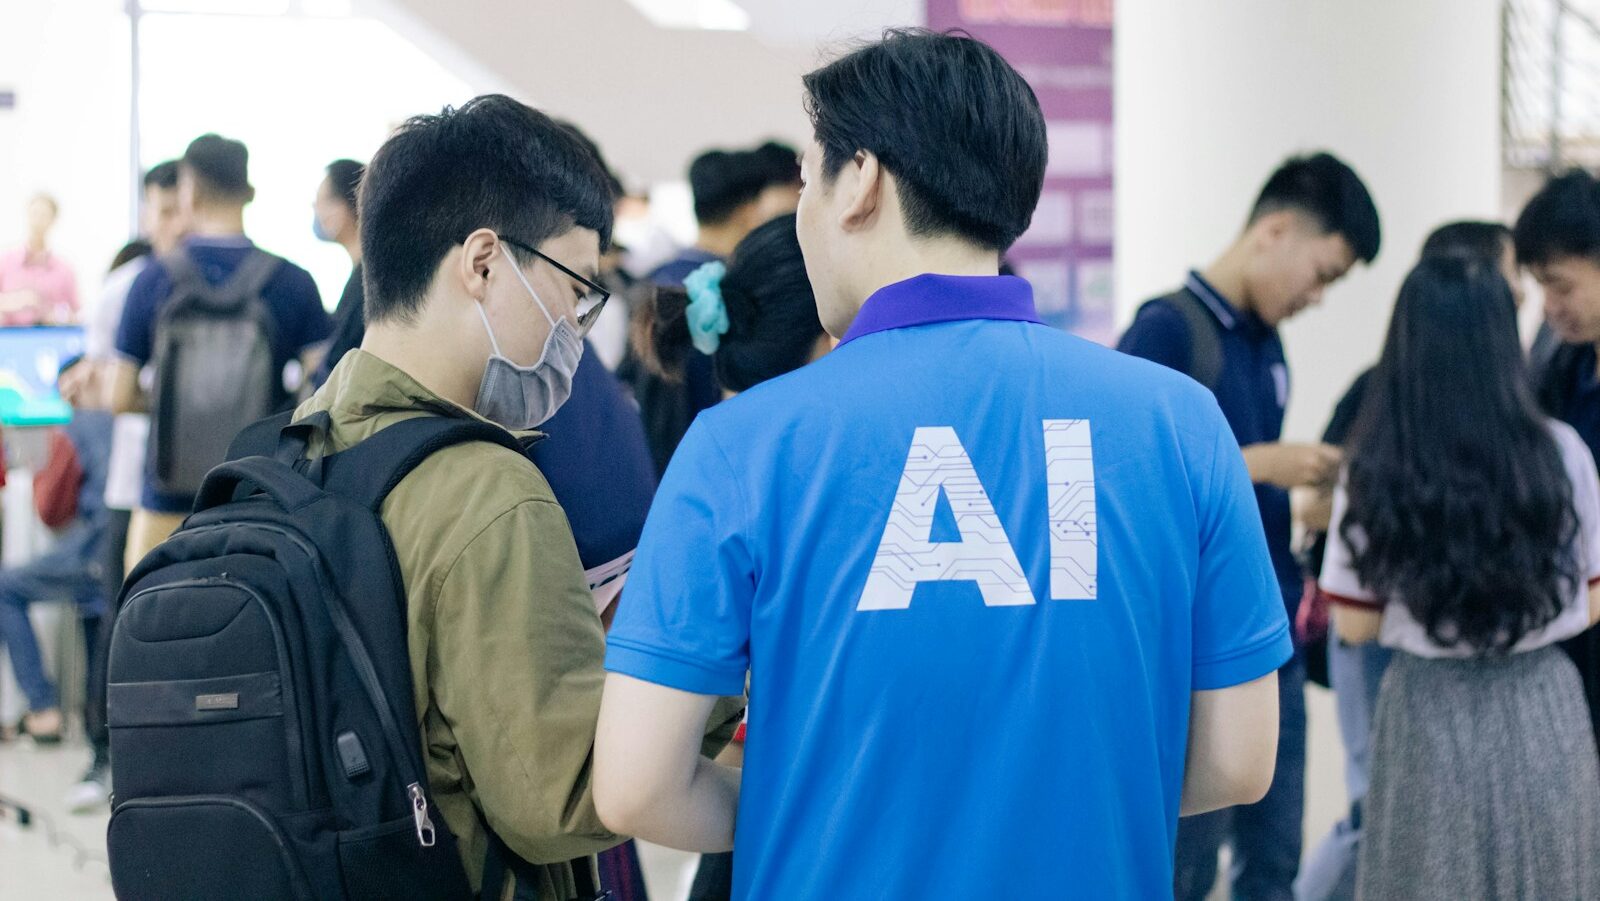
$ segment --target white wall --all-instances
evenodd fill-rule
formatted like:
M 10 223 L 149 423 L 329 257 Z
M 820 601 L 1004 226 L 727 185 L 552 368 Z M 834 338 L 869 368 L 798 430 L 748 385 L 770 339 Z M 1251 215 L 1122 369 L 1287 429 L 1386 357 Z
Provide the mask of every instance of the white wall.
M 1308 312 L 1282 329 L 1295 382 L 1285 433 L 1289 439 L 1315 439 L 1352 376 L 1376 359 L 1395 293 L 1428 230 L 1450 218 L 1500 216 L 1499 4 L 1493 0 L 1352 0 L 1305 2 L 1269 0 L 1118 0 L 1116 30 L 1117 226 L 1116 269 L 1119 318 L 1126 324 L 1142 300 L 1174 288 L 1188 268 L 1209 262 L 1237 233 L 1262 182 L 1281 159 L 1297 151 L 1328 149 L 1352 164 L 1373 192 L 1383 220 L 1384 245 L 1374 267 L 1357 270 L 1328 292 L 1323 308 Z
M 52 241 L 57 251 L 75 266 L 81 298 L 86 305 L 97 296 L 100 280 L 115 251 L 129 238 L 130 164 L 128 150 L 128 27 L 120 0 L 53 0 L 44 3 L 0 0 L 0 88 L 17 92 L 16 109 L 0 111 L 0 248 L 13 246 L 25 237 L 24 203 L 32 193 L 43 190 L 57 197 L 62 211 Z

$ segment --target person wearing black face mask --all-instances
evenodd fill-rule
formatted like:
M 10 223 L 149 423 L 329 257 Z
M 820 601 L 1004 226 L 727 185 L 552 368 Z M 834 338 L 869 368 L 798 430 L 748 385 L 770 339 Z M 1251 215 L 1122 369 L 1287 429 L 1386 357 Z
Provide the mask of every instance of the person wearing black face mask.
M 329 164 L 313 204 L 313 232 L 318 240 L 340 244 L 350 256 L 353 267 L 334 313 L 334 331 L 326 352 L 311 379 L 311 389 L 320 387 L 345 353 L 360 345 L 365 330 L 364 315 L 361 241 L 357 197 L 365 165 L 351 159 L 338 159 Z

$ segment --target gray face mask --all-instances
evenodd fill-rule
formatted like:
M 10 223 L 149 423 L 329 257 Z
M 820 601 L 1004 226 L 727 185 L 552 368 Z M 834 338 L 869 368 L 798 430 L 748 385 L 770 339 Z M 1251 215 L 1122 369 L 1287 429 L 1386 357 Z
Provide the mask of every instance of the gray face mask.
M 486 366 L 474 408 L 480 415 L 509 429 L 522 430 L 535 428 L 553 416 L 570 396 L 573 378 L 582 357 L 584 343 L 575 326 L 565 318 L 555 319 L 507 252 L 502 248 L 514 274 L 531 296 L 551 327 L 539 357 L 532 366 L 520 367 L 502 354 L 481 303 L 476 306 L 491 341 L 493 352 Z

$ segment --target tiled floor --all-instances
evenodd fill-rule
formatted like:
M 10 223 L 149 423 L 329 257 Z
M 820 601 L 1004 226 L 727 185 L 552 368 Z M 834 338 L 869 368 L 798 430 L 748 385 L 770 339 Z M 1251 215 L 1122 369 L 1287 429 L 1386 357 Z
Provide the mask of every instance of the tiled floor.
M 90 756 L 83 746 L 35 747 L 26 743 L 0 744 L 0 899 L 23 901 L 88 901 L 113 898 L 105 861 L 104 834 L 109 817 L 105 811 L 78 817 L 67 812 L 62 798 L 87 765 Z M 6 798 L 24 804 L 34 812 L 34 823 L 26 828 L 19 827 L 13 810 L 3 805 Z
M 8 811 L 0 807 L 0 899 L 7 901 L 93 901 L 112 898 L 104 856 L 104 834 L 108 817 L 105 812 L 80 817 L 67 813 L 62 802 L 66 790 L 79 777 L 89 758 L 86 749 L 76 745 L 39 749 L 25 743 L 0 744 L 0 798 L 14 799 L 32 807 L 38 817 L 31 828 L 21 829 Z M 1309 691 L 1310 757 L 1308 764 L 1307 846 L 1318 840 L 1341 814 L 1344 802 L 1340 752 L 1332 697 L 1315 687 Z M 647 847 L 640 853 L 654 901 L 683 901 L 692 875 L 696 856 L 666 849 Z

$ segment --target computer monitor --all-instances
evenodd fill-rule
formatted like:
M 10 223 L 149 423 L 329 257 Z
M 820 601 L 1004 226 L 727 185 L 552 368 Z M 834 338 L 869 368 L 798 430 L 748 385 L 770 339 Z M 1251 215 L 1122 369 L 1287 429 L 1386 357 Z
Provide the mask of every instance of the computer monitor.
M 85 345 L 84 330 L 78 326 L 0 327 L 0 426 L 13 427 L 58 425 L 71 421 L 72 411 L 56 390 L 57 377 L 64 362 L 83 353 Z

